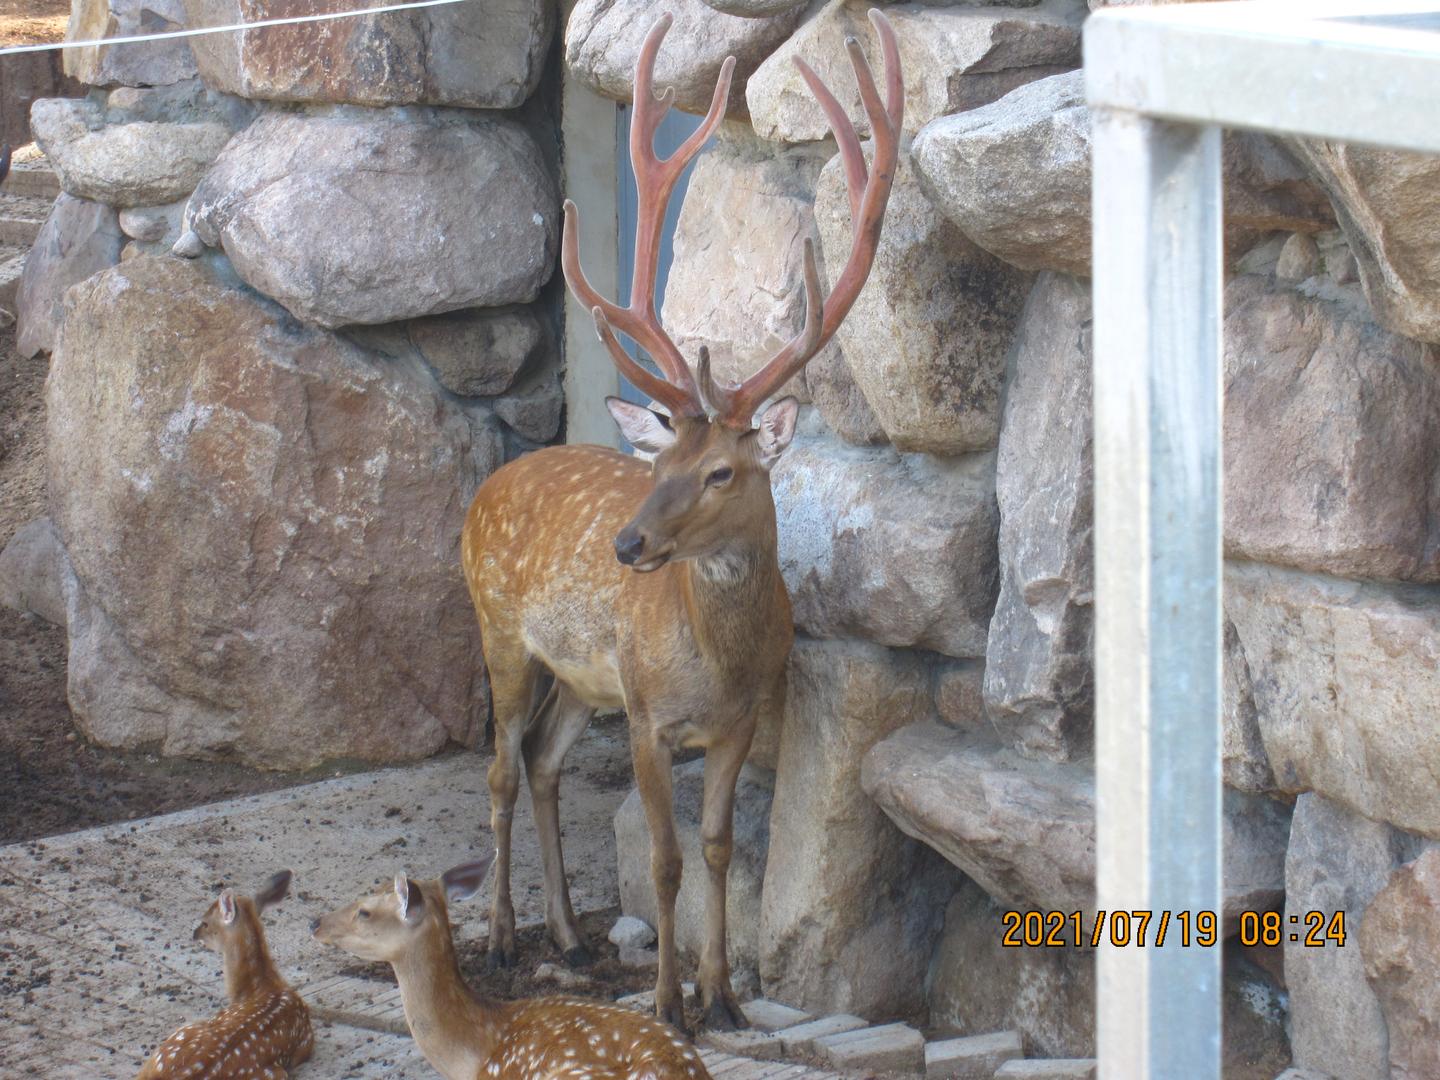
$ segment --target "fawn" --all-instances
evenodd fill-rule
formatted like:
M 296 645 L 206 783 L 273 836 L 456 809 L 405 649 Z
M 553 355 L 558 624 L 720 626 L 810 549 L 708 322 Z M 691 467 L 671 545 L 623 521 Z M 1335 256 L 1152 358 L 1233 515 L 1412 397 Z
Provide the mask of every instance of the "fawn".
M 398 873 L 393 887 L 325 915 L 311 924 L 315 938 L 365 960 L 390 962 L 399 984 L 407 1023 L 424 1057 L 447 1080 L 710 1080 L 696 1051 L 670 1025 L 620 1006 L 569 997 L 549 997 L 508 1002 L 487 1001 L 470 990 L 461 976 L 452 940 L 447 904 L 474 896 L 495 859 L 494 853 L 484 859 L 452 868 L 436 880 L 417 881 Z
M 184 1025 L 157 1047 L 138 1075 L 137 1080 L 284 1080 L 289 1070 L 310 1058 L 314 1044 L 307 1006 L 276 971 L 268 950 L 259 914 L 281 900 L 289 890 L 291 872 L 278 872 L 254 897 L 237 896 L 226 888 L 208 909 L 192 937 L 222 955 L 229 1005 L 210 1019 Z

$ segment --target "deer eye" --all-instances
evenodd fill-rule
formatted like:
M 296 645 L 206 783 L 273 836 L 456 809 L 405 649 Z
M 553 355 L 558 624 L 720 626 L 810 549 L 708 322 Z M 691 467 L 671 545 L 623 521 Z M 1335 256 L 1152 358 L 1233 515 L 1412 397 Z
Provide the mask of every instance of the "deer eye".
M 733 475 L 733 469 L 727 466 L 722 466 L 710 472 L 706 479 L 706 486 L 717 486 L 725 483 L 731 479 Z
M 361 919 L 369 919 L 371 915 L 369 910 L 361 908 L 357 910 L 357 917 Z

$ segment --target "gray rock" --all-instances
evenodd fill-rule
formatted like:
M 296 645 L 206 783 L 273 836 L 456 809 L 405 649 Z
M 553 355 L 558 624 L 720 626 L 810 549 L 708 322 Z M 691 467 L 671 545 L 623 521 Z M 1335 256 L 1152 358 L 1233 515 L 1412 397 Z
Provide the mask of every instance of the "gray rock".
M 120 208 L 159 205 L 178 200 L 191 192 L 233 134 L 233 122 L 217 110 L 200 110 L 186 119 L 133 118 L 120 109 L 103 107 L 89 99 L 38 99 L 31 108 L 31 125 L 35 138 L 58 175 L 64 192 Z
M 1070 72 L 1032 82 L 981 108 L 935 120 L 917 135 L 913 149 L 916 167 L 941 209 L 976 243 L 1018 268 L 1053 269 L 1087 277 L 1090 271 L 1090 123 L 1080 72 Z M 1224 161 L 1227 247 L 1239 255 L 1262 233 L 1280 230 L 1313 232 L 1333 226 L 1333 216 L 1322 194 L 1306 181 L 1300 168 L 1272 142 L 1255 135 L 1232 135 L 1226 139 Z
M 703 0 L 707 5 L 721 13 L 748 18 L 758 18 L 780 14 L 804 7 L 809 0 Z
M 513 122 L 457 112 L 369 110 L 342 107 L 309 113 L 267 112 L 229 144 L 193 195 L 187 211 L 190 226 L 209 246 L 222 246 L 245 283 L 274 298 L 300 319 L 328 327 L 357 323 L 382 323 L 460 309 L 532 301 L 553 270 L 558 230 L 557 191 L 532 138 Z
M 674 18 L 657 58 L 653 83 L 657 91 L 674 88 L 676 108 L 701 115 L 708 110 L 724 59 L 733 55 L 736 60 L 728 111 L 733 118 L 745 114 L 745 83 L 758 66 L 794 30 L 805 10 L 800 6 L 767 17 L 744 17 L 720 13 L 701 0 L 668 0 L 663 10 Z M 565 33 L 565 64 L 571 76 L 603 96 L 626 102 L 633 100 L 633 73 L 643 40 L 662 11 L 647 0 L 579 0 L 571 12 Z
M 1093 586 L 1092 513 L 1091 312 L 1089 285 L 1068 277 L 1049 274 L 1040 277 L 1024 311 L 1016 342 L 997 459 L 996 489 L 1001 518 L 999 541 L 1001 580 L 995 614 L 990 624 L 984 687 L 986 712 L 1001 734 L 1027 755 L 1063 760 L 1092 753 L 1093 733 L 1092 618 Z
M 1358 265 L 1360 279 L 1378 322 L 1394 332 L 1427 342 L 1440 342 L 1440 296 L 1432 286 L 1440 276 L 1440 240 L 1435 236 L 1434 223 L 1440 216 L 1440 161 L 1430 155 L 1309 140 L 1295 140 L 1292 144 L 1313 176 L 1329 195 Z
M 1318 795 L 1306 793 L 1297 799 L 1286 861 L 1286 925 L 1298 935 L 1292 940 L 1287 932 L 1284 947 L 1286 981 L 1290 996 L 1291 1035 L 1295 1064 L 1320 1069 L 1347 1080 L 1387 1080 L 1391 1075 L 1387 1062 L 1389 1038 L 1381 1005 L 1365 974 L 1365 958 L 1353 935 L 1363 935 L 1370 905 L 1400 863 L 1419 854 L 1420 842 L 1380 823 L 1367 820 Z M 1306 945 L 1305 938 L 1312 925 L 1305 920 L 1310 912 L 1319 912 L 1326 927 L 1335 912 L 1344 912 L 1346 937 L 1343 944 L 1320 936 L 1323 946 Z
M 761 974 L 765 995 L 801 1005 L 812 1012 L 851 1012 L 876 1020 L 909 1013 L 924 1003 L 924 973 L 940 930 L 944 907 L 958 880 L 954 870 L 923 845 L 900 835 L 859 787 L 860 761 L 866 749 L 895 728 L 927 717 L 931 708 L 928 674 L 920 657 L 860 642 L 819 642 L 800 638 L 791 656 L 760 928 Z
M 905 85 L 904 130 L 911 134 L 936 117 L 976 108 L 998 98 L 1026 82 L 1079 65 L 1080 25 L 1085 14 L 1082 0 L 1047 0 L 1030 7 L 896 5 L 885 10 L 897 37 Z M 804 24 L 751 76 L 746 95 L 755 132 L 765 139 L 794 143 L 825 139 L 830 131 L 822 113 L 792 60 L 802 57 L 829 87 L 863 137 L 869 130 L 845 46 L 847 36 L 858 39 L 877 78 L 882 70 L 878 42 L 866 16 L 869 5 L 858 0 L 816 0 Z
M 16 349 L 25 358 L 53 350 L 64 313 L 65 291 L 72 285 L 118 263 L 124 240 L 113 208 L 62 193 L 57 198 L 26 259 L 16 298 L 18 325 Z
M 0 551 L 0 605 L 22 613 L 33 614 L 55 625 L 64 626 L 66 621 L 65 591 L 68 579 L 73 576 L 63 545 L 49 518 L 41 517 L 22 525 Z
M 492 396 L 508 391 L 527 364 L 539 359 L 546 350 L 547 336 L 536 312 L 528 307 L 513 306 L 499 309 L 469 309 L 412 321 L 408 325 L 409 338 L 445 388 L 461 397 Z
M 339 756 L 379 761 L 422 758 L 452 741 L 473 745 L 484 729 L 487 694 L 472 607 L 457 568 L 459 531 L 470 492 L 501 459 L 500 440 L 479 447 L 464 415 L 413 374 L 328 333 L 297 325 L 276 306 L 243 288 L 211 261 L 140 256 L 74 287 L 46 389 L 51 514 L 74 565 L 78 586 L 68 598 L 70 705 L 86 735 L 105 746 L 153 746 L 168 754 L 231 759 L 267 767 L 303 768 Z M 156 363 L 155 342 L 184 342 Z
M 998 1068 L 1009 1061 L 1023 1058 L 1025 1051 L 1020 1033 L 1014 1029 L 928 1042 L 925 1046 L 925 1075 L 928 1080 L 992 1080 Z
M 1087 926 L 1093 919 L 1095 861 L 1093 772 L 1089 765 L 1025 760 L 987 731 L 966 733 L 928 723 L 897 731 L 876 745 L 866 756 L 860 778 L 864 789 L 904 832 L 934 847 L 1002 904 L 1050 911 L 1083 912 Z M 1281 902 L 1290 808 L 1266 798 L 1228 790 L 1224 793 L 1224 927 L 1227 934 L 1237 929 L 1240 912 L 1271 910 Z
M 976 661 L 959 660 L 937 663 L 934 676 L 934 697 L 936 711 L 941 722 L 948 726 L 965 730 L 972 730 L 989 722 L 986 716 L 983 695 L 984 665 Z
M 185 201 L 181 200 L 163 206 L 128 208 L 119 212 L 119 225 L 122 232 L 136 241 L 147 243 L 173 245 L 180 237 Z
M 1368 908 L 1358 937 L 1366 975 L 1380 1001 L 1389 1038 L 1389 1062 L 1392 1078 L 1415 1080 L 1440 1075 L 1440 848 L 1432 848 L 1394 872 Z
M 777 511 L 780 566 L 790 592 L 797 627 L 815 637 L 860 637 L 886 645 L 919 647 L 958 657 L 982 656 L 996 589 L 995 538 L 998 520 L 993 491 L 993 459 L 986 454 L 946 460 L 850 447 L 832 438 L 802 434 L 776 465 L 771 478 Z
M 736 790 L 732 860 L 727 883 L 727 959 L 734 968 L 754 970 L 759 966 L 761 896 L 769 845 L 774 776 L 748 763 L 742 770 Z M 674 818 L 683 861 L 682 883 L 676 902 L 676 947 L 689 957 L 698 958 L 705 940 L 705 912 L 708 878 L 700 832 L 704 759 L 675 767 L 673 774 Z M 651 866 L 651 837 L 639 792 L 633 788 L 615 814 L 620 901 L 625 915 L 652 927 L 659 921 Z
M 253 30 L 195 38 L 192 43 L 201 75 L 215 88 L 250 99 L 377 106 L 423 104 L 505 109 L 519 107 L 538 86 L 553 29 L 553 5 L 542 0 L 471 0 L 457 5 L 344 19 L 326 24 L 323 31 L 303 26 Z M 253 20 L 260 9 L 252 0 L 184 0 L 192 25 L 226 25 Z
M 609 941 L 619 947 L 627 947 L 643 949 L 654 943 L 656 936 L 654 929 L 644 920 L 628 915 L 622 915 L 611 928 L 608 935 Z
M 1292 1057 L 1288 1029 L 1288 999 L 1284 990 L 1269 973 L 1246 958 L 1234 939 L 1225 944 L 1222 965 L 1222 998 L 1223 1076 L 1229 1080 L 1270 1080 L 1291 1063 Z
M 1262 736 L 1279 787 L 1286 792 L 1316 791 L 1370 818 L 1440 839 L 1440 805 L 1434 797 L 1434 777 L 1440 770 L 1440 729 L 1431 721 L 1440 710 L 1440 589 L 1345 582 L 1256 565 L 1231 565 L 1225 577 L 1226 607 L 1247 657 Z
M 155 86 L 171 84 L 196 77 L 197 69 L 189 38 L 115 45 L 105 45 L 66 49 L 62 55 L 65 75 L 94 86 Z M 186 28 L 186 16 L 182 0 L 76 0 L 71 6 L 65 40 L 80 41 L 168 32 Z
M 1277 278 L 1283 281 L 1294 282 L 1302 282 L 1315 275 L 1321 268 L 1320 252 L 1314 238 L 1304 233 L 1292 233 L 1286 240 L 1278 259 L 1275 271 Z
M 536 443 L 546 443 L 558 434 L 564 410 L 563 388 L 558 370 L 552 366 L 534 372 L 505 394 L 493 400 L 491 405 L 495 414 L 520 436 Z
M 974 246 L 934 205 L 920 187 L 908 156 L 902 152 L 871 274 L 837 336 L 853 378 L 890 441 L 900 450 L 949 455 L 992 448 L 998 439 L 1004 365 L 1030 286 L 1030 277 Z M 853 236 L 843 173 L 837 157 L 823 171 L 816 195 L 815 211 L 826 267 L 838 275 L 851 248 Z
M 1351 577 L 1440 581 L 1440 499 L 1432 489 L 1436 466 L 1430 435 L 1440 427 L 1440 371 L 1426 347 L 1382 330 L 1356 305 L 1323 293 L 1313 299 L 1253 276 L 1235 278 L 1226 289 L 1225 355 L 1225 539 L 1227 555 Z
M 1222 764 L 1224 785 L 1237 790 L 1286 798 L 1277 783 L 1264 744 L 1248 658 L 1232 620 L 1226 615 L 1223 620 L 1222 715 Z

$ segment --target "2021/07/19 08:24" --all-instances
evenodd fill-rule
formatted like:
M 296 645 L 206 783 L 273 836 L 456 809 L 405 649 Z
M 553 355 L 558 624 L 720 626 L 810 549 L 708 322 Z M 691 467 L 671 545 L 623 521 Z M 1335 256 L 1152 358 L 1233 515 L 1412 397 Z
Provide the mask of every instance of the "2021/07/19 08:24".
M 1212 947 L 1220 943 L 1220 921 L 1215 911 L 1097 911 L 1087 931 L 1088 920 L 1083 912 L 1010 911 L 1001 913 L 1006 929 L 1001 942 L 1004 947 L 1097 947 L 1105 942 L 1117 947 L 1152 945 L 1156 948 L 1177 940 L 1182 947 Z M 1287 940 L 1309 947 L 1345 946 L 1345 912 L 1314 911 L 1286 916 L 1277 911 L 1265 912 L 1243 912 L 1240 917 L 1240 938 L 1243 945 L 1279 946 L 1286 938 L 1286 923 L 1291 927 Z

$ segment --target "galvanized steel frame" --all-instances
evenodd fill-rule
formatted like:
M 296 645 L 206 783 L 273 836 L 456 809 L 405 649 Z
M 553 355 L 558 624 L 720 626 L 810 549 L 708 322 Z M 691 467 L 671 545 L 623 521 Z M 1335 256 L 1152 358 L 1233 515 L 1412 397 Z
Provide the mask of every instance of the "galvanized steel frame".
M 1093 214 L 1096 617 L 1097 907 L 1102 911 L 1152 911 L 1148 945 L 1112 946 L 1104 933 L 1098 959 L 1097 1037 L 1101 1080 L 1219 1080 L 1221 1059 L 1220 948 L 1182 943 L 1178 913 L 1221 912 L 1222 280 L 1220 129 L 1229 127 L 1440 153 L 1440 0 L 1257 1 L 1110 9 L 1094 13 L 1085 27 L 1086 87 L 1093 118 Z M 1154 947 L 1155 929 L 1164 912 L 1172 913 L 1165 947 Z

